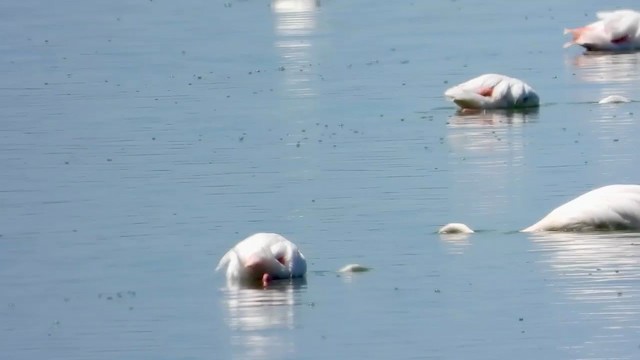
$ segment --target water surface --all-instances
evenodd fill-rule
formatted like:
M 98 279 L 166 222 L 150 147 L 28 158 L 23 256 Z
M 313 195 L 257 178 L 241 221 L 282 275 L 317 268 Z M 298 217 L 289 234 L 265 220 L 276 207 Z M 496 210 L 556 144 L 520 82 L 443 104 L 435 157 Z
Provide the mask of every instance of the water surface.
M 639 352 L 640 319 L 638 293 L 640 238 L 637 233 L 532 235 L 517 233 L 556 206 L 595 187 L 615 183 L 638 183 L 640 103 L 597 105 L 599 99 L 615 94 L 639 100 L 640 54 L 586 55 L 578 48 L 563 49 L 562 28 L 586 25 L 603 5 L 595 1 L 568 4 L 546 1 L 527 4 L 501 1 L 400 2 L 368 1 L 114 1 L 100 5 L 74 0 L 55 5 L 35 0 L 0 5 L 0 31 L 6 36 L 0 47 L 0 124 L 0 349 L 10 359 L 180 359 L 471 358 L 531 358 L 636 359 Z M 310 261 L 307 280 L 263 290 L 227 287 L 222 275 L 213 273 L 217 260 L 236 242 L 257 231 L 276 231 L 296 242 Z M 540 94 L 543 104 L 538 111 L 462 114 L 441 95 L 447 87 L 489 71 L 526 79 Z M 436 228 L 451 221 L 463 221 L 480 232 L 467 237 L 438 236 Z M 358 262 L 374 270 L 349 276 L 334 273 L 344 264 Z M 621 1 L 615 7 L 634 7 L 635 2 Z

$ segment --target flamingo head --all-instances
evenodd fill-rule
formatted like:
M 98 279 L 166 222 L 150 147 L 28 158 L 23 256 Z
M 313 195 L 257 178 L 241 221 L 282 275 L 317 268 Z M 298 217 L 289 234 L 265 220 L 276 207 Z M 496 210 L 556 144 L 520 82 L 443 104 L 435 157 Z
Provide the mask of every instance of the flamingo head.
M 285 278 L 289 277 L 289 272 L 287 268 L 287 259 L 283 256 L 278 257 L 274 256 L 263 256 L 253 255 L 245 261 L 244 266 L 248 279 L 254 281 L 261 281 L 262 285 L 265 287 L 275 279 Z
M 267 273 L 264 273 L 262 279 L 262 285 L 263 287 L 267 287 L 272 280 L 272 276 Z

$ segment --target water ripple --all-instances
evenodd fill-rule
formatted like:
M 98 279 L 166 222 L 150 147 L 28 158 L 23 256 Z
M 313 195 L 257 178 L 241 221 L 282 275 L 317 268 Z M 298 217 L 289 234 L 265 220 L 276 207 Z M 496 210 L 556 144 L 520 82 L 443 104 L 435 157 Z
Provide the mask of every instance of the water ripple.
M 548 267 L 549 276 L 547 285 L 564 294 L 568 304 L 581 303 L 589 306 L 582 308 L 581 318 L 586 321 L 597 322 L 600 329 L 594 332 L 579 348 L 583 349 L 581 353 L 586 354 L 598 347 L 601 347 L 612 341 L 627 343 L 631 340 L 627 337 L 630 327 L 635 327 L 640 319 L 640 304 L 637 300 L 640 296 L 640 290 L 636 287 L 640 278 L 640 269 L 638 265 L 640 257 L 640 235 L 636 233 L 579 234 L 567 233 L 541 233 L 531 235 L 530 239 L 538 246 L 537 250 L 543 254 L 540 263 Z
M 238 287 L 230 284 L 222 290 L 224 294 L 223 301 L 228 311 L 226 321 L 232 333 L 232 345 L 237 348 L 238 352 L 245 355 L 244 358 L 261 359 L 279 359 L 285 354 L 290 355 L 294 353 L 294 344 L 289 335 L 290 330 L 294 330 L 295 318 L 294 306 L 300 303 L 301 292 L 306 291 L 306 283 L 304 279 L 293 281 L 286 281 L 276 282 L 267 289 L 259 288 Z M 282 330 L 277 332 L 272 330 Z

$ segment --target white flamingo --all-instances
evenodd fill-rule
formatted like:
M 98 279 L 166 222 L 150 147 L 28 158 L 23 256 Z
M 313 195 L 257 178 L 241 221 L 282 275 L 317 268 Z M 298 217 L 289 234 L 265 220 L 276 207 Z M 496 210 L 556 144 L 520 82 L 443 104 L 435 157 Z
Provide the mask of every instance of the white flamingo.
M 215 271 L 226 268 L 226 276 L 228 281 L 249 284 L 262 282 L 262 286 L 266 286 L 273 280 L 303 277 L 306 273 L 306 259 L 295 244 L 278 234 L 272 233 L 257 233 L 241 241 L 237 244 L 222 257 Z
M 602 104 L 610 104 L 627 103 L 631 102 L 631 100 L 623 96 L 619 95 L 611 95 L 602 99 L 597 103 Z
M 588 192 L 556 208 L 538 222 L 522 230 L 522 232 L 555 231 L 587 231 L 610 230 L 640 230 L 640 185 L 608 185 Z
M 441 234 L 470 234 L 475 232 L 469 227 L 465 224 L 461 223 L 448 223 L 439 229 L 438 233 Z
M 640 185 L 617 184 L 601 187 L 588 192 L 556 208 L 538 222 L 520 231 L 522 232 L 561 231 L 574 232 L 629 230 L 640 230 Z M 446 225 L 439 230 L 440 233 L 473 233 L 472 229 L 462 223 L 452 223 Z
M 539 106 L 539 97 L 533 88 L 521 80 L 503 75 L 497 74 L 485 74 L 450 88 L 443 94 L 463 109 L 495 109 L 526 108 Z
M 572 29 L 565 29 L 564 34 L 572 34 L 572 40 L 564 44 L 565 48 L 575 44 L 583 47 L 589 51 L 623 51 L 640 50 L 640 13 L 632 10 L 617 10 L 613 11 L 598 12 L 596 15 L 599 20 L 586 26 Z

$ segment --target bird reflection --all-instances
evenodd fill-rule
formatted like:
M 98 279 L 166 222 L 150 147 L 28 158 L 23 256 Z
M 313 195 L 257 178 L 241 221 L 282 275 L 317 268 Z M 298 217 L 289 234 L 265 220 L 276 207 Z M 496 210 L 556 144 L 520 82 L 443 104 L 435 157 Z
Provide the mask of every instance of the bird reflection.
M 538 118 L 539 108 L 528 108 L 526 109 L 492 110 L 470 109 L 460 109 L 451 117 L 449 122 L 452 127 L 465 127 L 483 125 L 515 125 L 522 124 L 529 121 L 532 121 Z
M 584 81 L 600 83 L 621 82 L 628 82 L 640 80 L 640 53 L 636 52 L 632 53 L 618 53 L 614 54 L 608 53 L 588 52 L 569 59 L 569 62 L 576 72 L 577 76 Z
M 523 124 L 536 120 L 538 116 L 538 108 L 520 110 L 468 110 L 458 111 L 447 120 L 447 141 L 452 152 L 448 159 L 449 190 L 450 206 L 447 210 L 452 214 L 475 214 L 471 217 L 454 220 L 466 223 L 483 223 L 490 219 L 505 219 L 515 206 L 513 198 L 507 192 L 514 179 L 522 178 L 524 155 Z M 457 241 L 447 238 L 442 238 L 452 253 L 462 253 L 469 247 L 467 241 Z M 474 198 L 471 202 L 462 199 Z
M 313 12 L 320 6 L 319 0 L 274 0 L 271 8 L 277 17 L 276 26 L 276 31 L 278 35 L 283 35 L 287 36 L 296 35 L 309 35 L 315 28 L 315 20 Z
M 607 328 L 616 329 L 624 324 L 637 323 L 640 319 L 640 304 L 637 300 L 640 290 L 637 286 L 640 276 L 640 233 L 604 233 L 582 234 L 563 232 L 543 232 L 529 235 L 542 253 L 543 261 L 561 282 L 562 287 L 553 283 L 555 289 L 561 289 L 569 299 L 582 302 L 602 305 L 605 309 L 598 309 L 597 314 L 605 320 Z M 584 314 L 589 317 L 595 314 Z
M 264 359 L 279 359 L 295 353 L 293 340 L 288 331 L 294 328 L 295 311 L 294 306 L 300 304 L 300 293 L 306 289 L 306 279 L 302 279 L 274 281 L 268 288 L 243 286 L 228 284 L 224 291 L 223 301 L 228 311 L 227 323 L 232 332 L 232 345 L 241 356 L 239 358 Z
M 456 233 L 454 234 L 439 234 L 440 240 L 447 245 L 446 249 L 448 253 L 458 255 L 463 254 L 467 248 L 471 245 L 469 238 L 471 234 L 465 233 Z
M 584 97 L 590 101 L 596 102 L 608 96 L 617 95 L 628 97 L 633 100 L 638 81 L 640 81 L 640 53 L 622 53 L 618 54 L 604 53 L 596 53 L 588 52 L 569 59 L 568 63 L 573 68 L 572 70 L 580 80 L 592 83 L 605 84 L 600 90 L 600 95 L 593 95 L 590 89 L 588 94 L 584 94 Z
M 453 148 L 459 151 L 490 152 L 498 150 L 505 150 L 520 143 L 513 130 L 513 126 L 519 126 L 527 122 L 535 121 L 538 117 L 538 108 L 524 110 L 466 110 L 457 111 L 449 120 L 447 126 L 449 130 L 448 139 Z
M 271 7 L 275 18 L 275 26 L 276 40 L 274 45 L 279 52 L 282 59 L 280 69 L 284 72 L 287 88 L 294 96 L 303 97 L 315 95 L 311 85 L 312 80 L 316 78 L 309 73 L 309 68 L 312 64 L 313 36 L 316 29 L 316 11 L 320 4 L 319 0 L 274 0 Z

